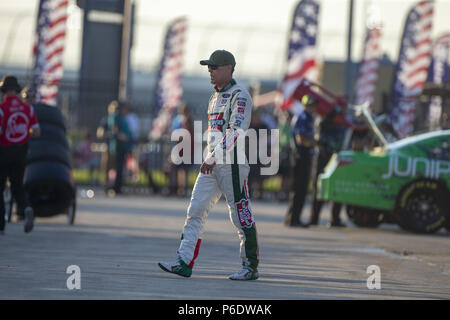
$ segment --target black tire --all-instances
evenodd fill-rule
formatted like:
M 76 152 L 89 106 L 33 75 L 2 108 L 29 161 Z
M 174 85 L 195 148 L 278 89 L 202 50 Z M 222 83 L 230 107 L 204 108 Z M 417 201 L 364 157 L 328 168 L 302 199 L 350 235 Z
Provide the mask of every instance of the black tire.
M 41 124 L 47 123 L 48 124 L 52 124 L 59 127 L 64 130 L 65 133 L 66 129 L 64 118 L 59 108 L 50 106 L 40 103 L 36 104 L 34 107 L 38 121 Z
M 405 230 L 417 233 L 434 233 L 446 224 L 446 205 L 449 194 L 444 183 L 440 181 L 426 178 L 422 178 L 413 181 L 405 185 L 400 191 L 397 197 L 395 213 L 398 225 Z
M 40 137 L 36 138 L 31 138 L 30 141 L 36 141 L 43 140 L 55 142 L 61 145 L 67 149 L 69 149 L 69 145 L 64 131 L 60 127 L 50 123 L 42 123 L 40 124 L 41 132 Z
M 29 148 L 26 160 L 28 164 L 41 161 L 53 161 L 61 163 L 71 168 L 71 164 L 70 157 L 68 149 L 61 145 L 53 141 L 42 139 L 36 140 L 30 140 L 29 144 Z
M 347 215 L 350 221 L 359 227 L 372 228 L 376 228 L 382 223 L 384 214 L 381 211 L 374 209 L 363 207 L 347 205 L 346 210 Z
M 72 179 L 71 171 L 66 165 L 52 161 L 33 162 L 27 166 L 24 179 L 25 183 L 25 188 L 28 194 L 30 203 L 34 210 L 36 216 L 46 217 L 66 213 L 68 208 L 73 204 L 75 197 L 75 188 Z

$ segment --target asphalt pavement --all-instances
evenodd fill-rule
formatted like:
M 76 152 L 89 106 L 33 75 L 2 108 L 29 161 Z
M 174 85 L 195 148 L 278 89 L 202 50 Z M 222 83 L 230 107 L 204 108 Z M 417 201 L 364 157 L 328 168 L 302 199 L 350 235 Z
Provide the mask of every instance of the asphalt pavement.
M 112 198 L 97 190 L 92 199 L 78 193 L 75 225 L 69 225 L 65 215 L 36 219 L 34 230 L 28 234 L 23 233 L 23 223 L 16 222 L 8 224 L 4 235 L 0 237 L 0 299 L 118 299 L 185 300 L 274 299 L 278 300 L 323 299 L 450 299 L 450 234 L 444 229 L 433 235 L 419 235 L 406 232 L 393 225 L 382 224 L 378 229 L 357 228 L 346 220 L 346 215 L 342 212 L 347 228 L 326 228 L 330 215 L 329 205 L 324 207 L 319 226 L 307 228 L 286 228 L 282 223 L 288 204 L 269 201 L 253 201 L 252 205 L 257 225 L 260 249 L 260 279 L 246 282 L 228 280 L 227 276 L 240 268 L 238 236 L 229 220 L 226 204 L 222 199 L 209 214 L 198 259 L 191 278 L 184 278 L 164 272 L 157 265 L 158 261 L 175 261 L 189 199 L 146 195 L 123 195 Z M 304 222 L 309 219 L 309 205 L 304 210 Z

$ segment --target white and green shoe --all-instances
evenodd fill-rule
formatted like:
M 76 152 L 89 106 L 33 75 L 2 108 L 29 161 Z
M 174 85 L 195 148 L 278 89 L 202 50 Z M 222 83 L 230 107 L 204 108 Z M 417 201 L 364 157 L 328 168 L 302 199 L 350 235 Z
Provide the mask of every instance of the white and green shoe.
M 158 264 L 161 269 L 167 272 L 176 274 L 185 277 L 190 277 L 192 273 L 192 269 L 183 261 L 180 259 L 173 263 L 171 263 L 159 262 Z
M 255 280 L 259 278 L 259 274 L 258 271 L 255 271 L 251 269 L 251 268 L 247 266 L 243 266 L 242 269 L 241 269 L 235 273 L 230 275 L 229 278 L 231 280 Z

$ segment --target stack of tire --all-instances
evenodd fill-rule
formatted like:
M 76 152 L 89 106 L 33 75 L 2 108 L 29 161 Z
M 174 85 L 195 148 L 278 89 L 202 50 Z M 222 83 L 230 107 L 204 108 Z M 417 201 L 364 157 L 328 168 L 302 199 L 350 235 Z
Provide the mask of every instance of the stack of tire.
M 63 116 L 59 108 L 39 103 L 33 106 L 41 129 L 41 135 L 37 138 L 30 138 L 29 143 L 24 181 L 25 187 L 27 191 L 30 203 L 34 210 L 35 216 L 42 217 L 48 217 L 64 213 L 68 215 L 68 223 L 73 224 L 75 216 L 76 200 L 76 190 L 72 176 L 70 151 L 66 135 L 66 128 Z

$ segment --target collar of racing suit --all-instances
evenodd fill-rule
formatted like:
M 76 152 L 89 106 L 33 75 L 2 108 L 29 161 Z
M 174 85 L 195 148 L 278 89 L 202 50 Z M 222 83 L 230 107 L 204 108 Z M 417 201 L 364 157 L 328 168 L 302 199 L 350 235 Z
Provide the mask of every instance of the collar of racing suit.
M 236 84 L 236 82 L 233 78 L 222 88 L 218 88 L 217 85 L 215 86 L 214 87 L 217 93 L 218 92 L 224 92 L 226 91 L 234 85 Z
M 16 95 L 4 95 L 3 103 L 4 102 L 6 104 L 10 103 L 13 100 L 19 100 L 20 98 Z

